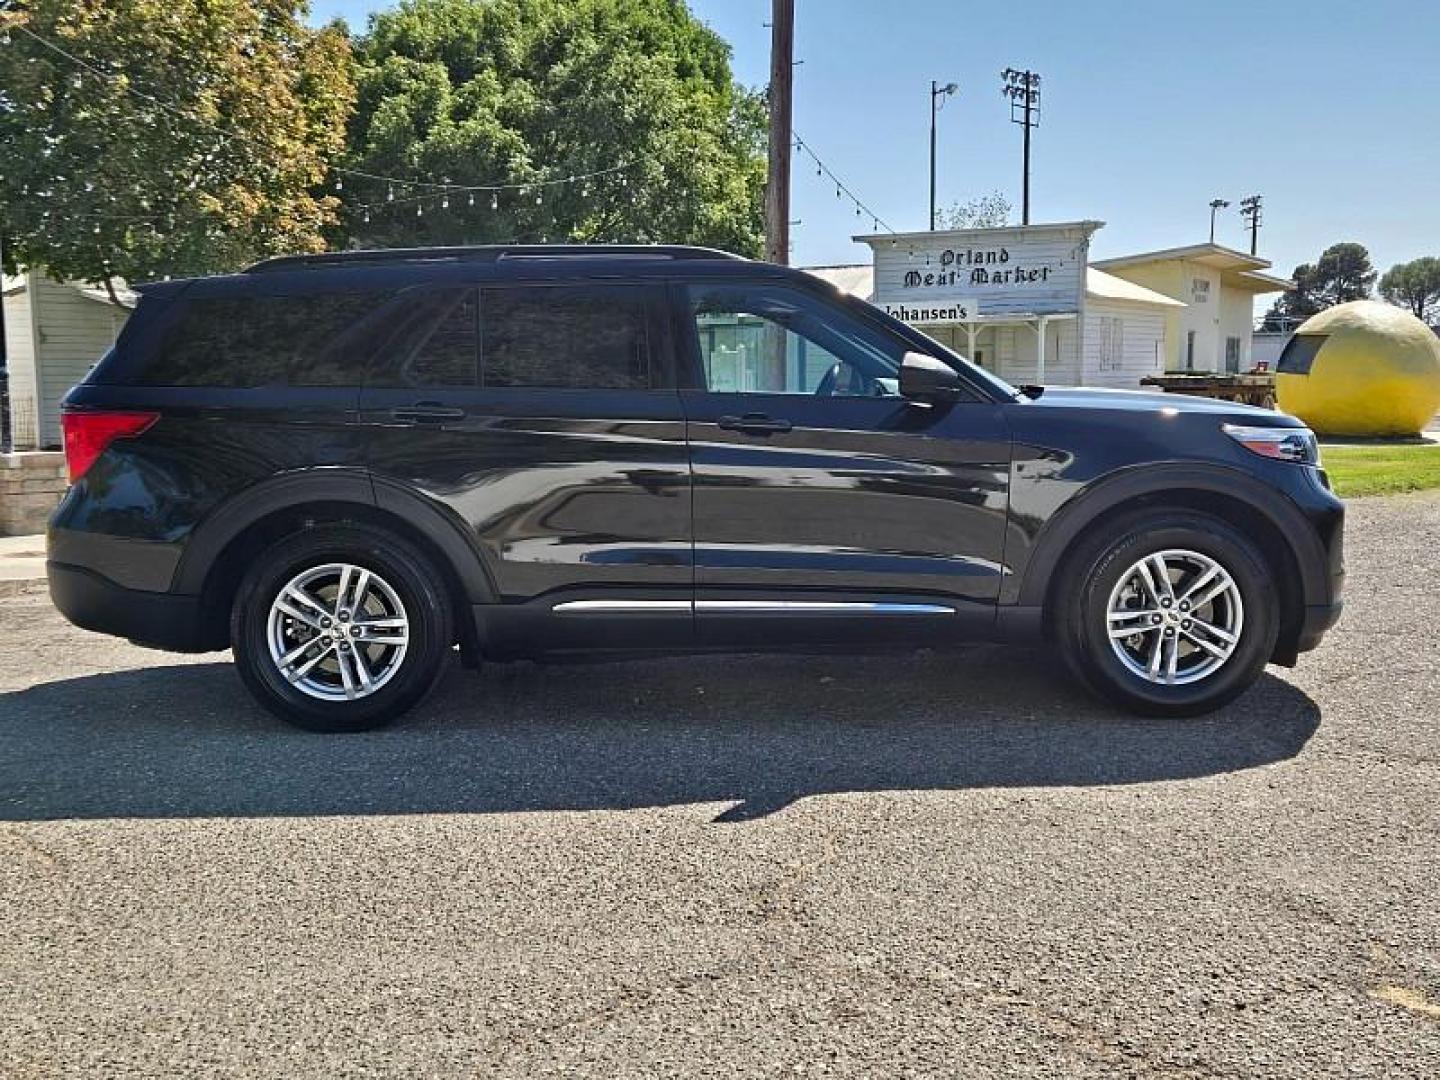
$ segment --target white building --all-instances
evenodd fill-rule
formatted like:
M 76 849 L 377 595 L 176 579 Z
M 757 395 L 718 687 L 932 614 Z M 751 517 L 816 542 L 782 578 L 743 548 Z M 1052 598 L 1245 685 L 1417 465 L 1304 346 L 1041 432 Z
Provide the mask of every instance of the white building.
M 1271 262 L 1212 242 L 1096 261 L 1092 266 L 1184 302 L 1184 307 L 1167 317 L 1167 370 L 1234 373 L 1252 370 L 1256 359 L 1253 354 L 1254 299 L 1258 295 L 1282 291 L 1292 286 L 1290 281 L 1262 272 L 1271 268 Z
M 1222 370 L 1232 336 L 1240 339 L 1237 370 L 1248 370 L 1251 301 L 1255 292 L 1279 290 L 1289 283 L 1256 272 L 1270 264 L 1211 244 L 1090 264 L 1090 239 L 1103 222 L 1082 221 L 1014 227 L 856 236 L 872 248 L 873 263 L 806 268 L 839 288 L 868 300 L 1012 382 L 1137 388 L 1142 377 L 1185 368 L 1184 359 L 1191 358 L 1190 370 Z M 1229 266 L 1228 256 L 1241 256 L 1245 265 Z M 1187 282 L 1182 271 L 1200 266 Z M 1201 278 L 1212 283 L 1203 289 L 1194 283 Z M 1206 260 L 1226 262 L 1224 267 L 1211 266 Z
M 138 298 L 117 283 L 118 307 L 103 286 L 57 282 L 35 271 L 15 277 L 4 277 L 0 292 L 3 297 L 4 359 L 8 374 L 8 404 L 12 443 L 15 450 L 32 450 L 60 446 L 59 401 L 70 388 L 79 382 L 116 340 Z

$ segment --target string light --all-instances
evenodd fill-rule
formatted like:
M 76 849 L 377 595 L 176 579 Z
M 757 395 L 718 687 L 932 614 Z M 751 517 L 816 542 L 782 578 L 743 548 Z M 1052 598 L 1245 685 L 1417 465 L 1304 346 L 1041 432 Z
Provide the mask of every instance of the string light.
M 857 217 L 871 216 L 876 231 L 882 229 L 893 234 L 895 230 L 857 196 L 853 192 L 797 133 L 794 144 L 796 149 L 808 155 L 815 165 L 817 177 L 827 177 L 834 184 L 837 199 L 848 198 L 855 208 Z
M 581 182 L 620 172 L 622 186 L 628 184 L 623 173 L 639 164 L 637 159 L 594 171 L 546 180 L 521 183 L 509 182 L 466 185 L 442 181 L 411 180 L 335 165 L 329 168 L 336 175 L 334 190 L 343 191 L 343 176 L 380 182 L 387 185 L 387 202 L 395 202 L 394 186 L 435 195 L 461 193 L 490 192 L 492 196 L 492 209 L 496 208 L 496 196 L 500 191 L 517 190 L 523 194 L 534 188 L 539 191 L 545 187 Z M 193 115 L 176 104 L 144 91 L 129 81 L 121 81 L 116 73 L 105 71 L 23 25 L 12 27 L 87 72 L 108 80 L 127 92 L 190 124 L 205 128 L 228 140 L 241 140 L 245 135 L 230 132 L 207 120 Z M 13 0 L 0 0 L 0 12 L 9 7 Z M 7 28 L 0 45 L 10 44 L 11 39 Z M 78 72 L 74 77 L 78 84 L 80 76 Z

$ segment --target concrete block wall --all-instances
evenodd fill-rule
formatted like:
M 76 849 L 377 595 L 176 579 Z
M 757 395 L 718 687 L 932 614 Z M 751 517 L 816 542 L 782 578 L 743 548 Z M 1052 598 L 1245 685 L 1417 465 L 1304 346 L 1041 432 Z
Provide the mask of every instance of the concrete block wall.
M 0 535 L 13 536 L 44 532 L 50 515 L 58 504 L 68 485 L 66 463 L 62 452 L 14 452 L 0 454 Z

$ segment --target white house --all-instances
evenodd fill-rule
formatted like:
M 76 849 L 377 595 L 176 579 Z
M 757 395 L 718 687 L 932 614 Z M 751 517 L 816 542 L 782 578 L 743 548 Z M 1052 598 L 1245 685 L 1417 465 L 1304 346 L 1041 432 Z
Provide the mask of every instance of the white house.
M 1135 388 L 1142 376 L 1163 370 L 1167 315 L 1184 303 L 1097 270 L 1087 264 L 1090 237 L 1103 223 L 1087 221 L 1017 227 L 856 236 L 873 249 L 873 264 L 805 268 L 844 291 L 862 297 L 979 364 L 1016 383 L 1078 384 Z
M 0 293 L 3 298 L 4 360 L 8 373 L 8 403 L 14 450 L 42 449 L 60 446 L 59 401 L 66 391 L 81 379 L 115 341 L 136 302 L 136 295 L 116 282 L 117 305 L 103 286 L 57 282 L 35 271 L 4 278 Z
M 1092 266 L 1183 302 L 1184 307 L 1171 313 L 1167 320 L 1166 370 L 1232 373 L 1250 371 L 1258 359 L 1253 352 L 1254 299 L 1258 295 L 1290 289 L 1291 281 L 1262 272 L 1272 267 L 1270 261 L 1211 242 L 1096 261 Z
M 1096 220 L 1024 226 L 856 236 L 872 250 L 873 263 L 805 268 L 843 291 L 860 296 L 1011 382 L 1138 388 L 1141 378 L 1171 370 L 1249 370 L 1252 296 L 1288 287 L 1288 282 L 1258 272 L 1270 263 L 1213 245 L 1202 245 L 1090 263 L 1090 237 L 1104 225 Z

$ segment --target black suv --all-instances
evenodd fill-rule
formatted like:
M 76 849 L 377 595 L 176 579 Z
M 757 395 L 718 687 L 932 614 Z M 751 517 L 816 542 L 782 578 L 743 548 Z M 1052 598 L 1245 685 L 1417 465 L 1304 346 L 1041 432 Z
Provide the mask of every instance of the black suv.
M 73 484 L 50 525 L 49 578 L 54 603 L 75 624 L 174 651 L 232 649 L 246 684 L 268 708 L 310 729 L 359 730 L 391 720 L 423 699 L 457 645 L 463 661 L 571 654 L 947 646 L 966 641 L 1045 641 L 1091 689 L 1134 711 L 1175 716 L 1211 710 L 1249 687 L 1269 661 L 1291 665 L 1340 614 L 1342 505 L 1329 491 L 1312 433 L 1289 416 L 1214 401 L 1117 391 L 1012 387 L 906 325 L 804 273 L 699 248 L 606 246 L 398 250 L 270 259 L 234 276 L 150 284 L 115 347 L 64 401 L 63 426 Z

